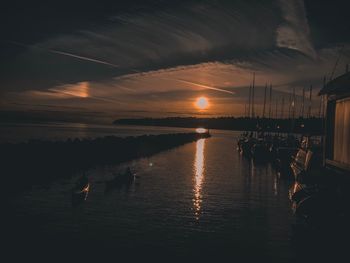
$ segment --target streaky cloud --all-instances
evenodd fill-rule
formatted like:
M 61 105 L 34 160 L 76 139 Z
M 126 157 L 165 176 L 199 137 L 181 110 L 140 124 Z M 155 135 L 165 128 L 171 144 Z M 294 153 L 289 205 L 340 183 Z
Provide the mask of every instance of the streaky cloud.
M 49 50 L 53 53 L 57 54 L 71 57 L 82 60 L 93 62 L 100 64 L 101 64 L 117 68 L 120 68 L 120 66 L 115 64 L 100 60 L 88 57 L 82 56 L 75 54 L 70 53 L 57 50 Z
M 316 58 L 316 53 L 313 46 L 310 36 L 310 31 L 307 18 L 304 4 L 304 0 L 279 0 L 282 11 L 282 15 L 285 21 L 277 28 L 277 34 L 276 38 L 277 46 L 297 50 L 313 58 Z
M 180 82 L 191 85 L 207 89 L 227 93 L 234 95 L 235 93 L 235 92 L 219 88 L 218 88 L 211 86 L 199 83 L 189 81 L 181 79 L 169 79 L 172 80 Z

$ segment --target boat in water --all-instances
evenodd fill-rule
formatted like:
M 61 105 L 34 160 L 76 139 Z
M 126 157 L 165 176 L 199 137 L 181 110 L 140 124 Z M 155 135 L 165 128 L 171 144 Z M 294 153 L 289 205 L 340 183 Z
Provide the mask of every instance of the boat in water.
M 120 188 L 124 186 L 128 187 L 129 186 L 133 183 L 135 179 L 135 175 L 134 174 L 131 170 L 129 166 L 123 173 L 116 174 L 113 179 L 106 181 L 105 180 L 105 184 L 106 188 L 105 187 L 106 192 L 116 188 Z
M 269 146 L 267 142 L 264 138 L 258 138 L 253 144 L 251 148 L 251 155 L 255 162 L 256 161 L 265 162 L 270 160 L 270 155 Z
M 301 143 L 301 145 L 297 152 L 295 156 L 292 157 L 292 161 L 290 164 L 291 169 L 294 176 L 295 180 L 302 182 L 309 180 L 313 180 L 313 177 L 317 177 L 321 173 L 322 159 L 322 149 L 316 144 L 308 137 L 304 137 Z
M 90 191 L 90 183 L 87 175 L 85 174 L 83 174 L 78 180 L 72 190 L 72 202 L 73 206 L 75 206 L 81 203 L 87 199 L 89 191 Z

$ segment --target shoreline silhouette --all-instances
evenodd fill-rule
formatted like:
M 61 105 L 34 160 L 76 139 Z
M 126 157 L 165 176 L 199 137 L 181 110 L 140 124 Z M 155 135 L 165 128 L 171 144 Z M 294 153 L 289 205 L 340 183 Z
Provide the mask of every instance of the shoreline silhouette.
M 271 132 L 294 133 L 304 134 L 321 135 L 324 133 L 324 119 L 313 117 L 309 118 L 283 119 L 274 119 L 255 117 L 257 118 L 239 117 L 227 117 L 207 118 L 185 117 L 169 117 L 167 118 L 150 118 L 128 119 L 118 119 L 113 122 L 114 125 L 129 125 L 152 126 L 174 127 L 189 128 L 194 128 L 201 127 L 213 129 L 245 131 L 262 131 Z

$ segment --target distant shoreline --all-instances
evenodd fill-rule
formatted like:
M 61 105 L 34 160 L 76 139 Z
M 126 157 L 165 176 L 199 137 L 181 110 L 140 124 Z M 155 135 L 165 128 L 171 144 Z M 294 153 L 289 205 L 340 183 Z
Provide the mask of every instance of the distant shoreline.
M 211 137 L 208 133 L 177 133 L 173 134 L 147 135 L 132 137 L 121 137 L 111 136 L 101 137 L 93 139 L 69 139 L 65 141 L 33 141 L 25 143 L 4 143 L 0 144 L 0 157 L 3 164 L 2 171 L 2 179 L 5 184 L 14 187 L 10 187 L 4 191 L 19 191 L 36 184 L 48 184 L 57 179 L 70 178 L 74 173 L 83 171 L 98 166 L 109 165 L 113 165 L 156 154 L 162 151 L 168 150 L 199 139 Z
M 113 122 L 114 125 L 128 125 L 151 126 L 169 127 L 188 128 L 196 128 L 201 127 L 211 129 L 245 131 L 261 131 L 270 132 L 293 133 L 303 134 L 320 135 L 324 135 L 324 119 L 312 117 L 310 118 L 286 119 L 252 118 L 241 117 L 237 118 L 233 117 L 203 118 L 187 117 L 188 118 L 178 117 L 171 117 L 167 118 L 152 118 L 130 119 L 118 119 Z

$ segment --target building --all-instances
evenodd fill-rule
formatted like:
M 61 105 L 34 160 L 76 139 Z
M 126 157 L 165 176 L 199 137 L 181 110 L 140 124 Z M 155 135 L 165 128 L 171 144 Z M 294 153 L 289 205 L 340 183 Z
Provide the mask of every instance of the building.
M 331 81 L 320 91 L 320 95 L 324 95 L 327 97 L 326 126 L 325 147 L 324 154 L 325 166 L 328 168 L 341 173 L 350 175 L 350 72 L 349 72 Z

